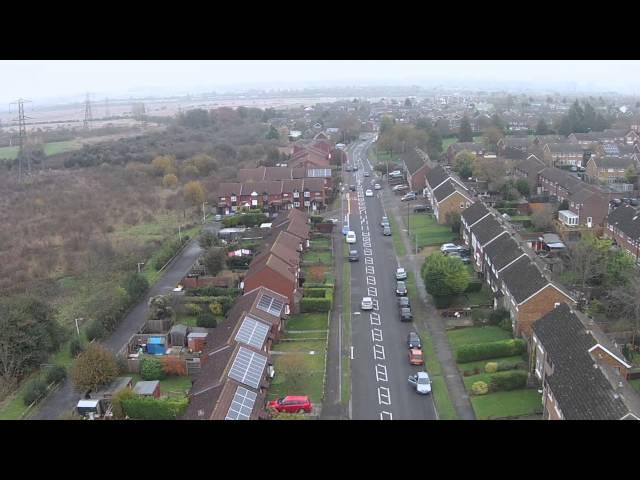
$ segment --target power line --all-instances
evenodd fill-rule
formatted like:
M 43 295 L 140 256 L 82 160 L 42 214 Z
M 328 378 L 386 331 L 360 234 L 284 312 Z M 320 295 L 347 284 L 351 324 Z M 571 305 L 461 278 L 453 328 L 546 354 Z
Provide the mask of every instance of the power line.
M 30 101 L 21 98 L 12 103 L 11 101 L 10 105 L 14 104 L 18 104 L 18 118 L 12 120 L 18 121 L 19 131 L 19 141 L 18 164 L 18 177 L 20 183 L 22 181 L 23 160 L 25 156 L 26 134 L 26 119 L 31 118 L 24 115 L 24 103 L 30 103 Z M 31 173 L 31 160 L 30 155 L 27 155 L 27 169 L 29 176 Z
M 90 128 L 90 122 L 93 120 L 92 117 L 91 105 L 89 93 L 87 92 L 86 96 L 85 105 L 85 113 L 83 125 L 84 129 L 87 130 Z

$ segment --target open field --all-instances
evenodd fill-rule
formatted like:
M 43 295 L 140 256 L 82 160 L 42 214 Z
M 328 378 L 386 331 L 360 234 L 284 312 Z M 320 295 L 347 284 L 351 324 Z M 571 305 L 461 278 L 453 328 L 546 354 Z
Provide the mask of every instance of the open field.
M 44 151 L 47 156 L 74 150 L 82 149 L 82 143 L 77 140 L 68 140 L 70 141 L 55 142 L 44 144 Z M 0 147 L 0 160 L 12 160 L 16 158 L 18 153 L 19 147 L 17 146 L 13 146 L 9 147 Z

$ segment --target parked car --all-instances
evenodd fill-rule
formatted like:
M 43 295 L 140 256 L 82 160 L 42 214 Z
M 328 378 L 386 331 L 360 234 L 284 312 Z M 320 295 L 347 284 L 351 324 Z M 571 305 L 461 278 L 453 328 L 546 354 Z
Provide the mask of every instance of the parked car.
M 352 167 L 348 165 L 346 167 L 345 165 L 345 170 L 346 172 L 350 172 L 352 171 Z
M 223 217 L 221 214 L 217 214 L 216 216 L 215 214 L 214 221 L 218 222 L 221 221 L 222 221 Z
M 371 189 L 367 189 L 365 192 L 365 196 L 368 197 L 373 197 L 373 191 Z
M 389 226 L 389 221 L 387 216 L 383 216 L 381 222 L 381 227 Z
M 407 185 L 397 185 L 392 188 L 392 191 L 397 192 L 405 191 L 409 189 L 409 186 Z
M 413 209 L 414 213 L 429 212 L 431 211 L 431 207 L 430 207 L 426 205 L 415 205 Z
M 413 348 L 409 350 L 409 363 L 412 365 L 423 365 L 424 363 L 423 353 L 421 349 L 415 348 Z
M 416 391 L 421 394 L 427 394 L 431 393 L 431 381 L 427 373 L 423 371 L 409 377 L 408 381 L 411 385 L 415 387 Z
M 398 267 L 395 274 L 396 280 L 401 281 L 399 280 L 404 280 L 407 278 L 407 274 L 405 269 L 401 267 L 399 269 Z
M 381 185 L 377 183 L 374 184 L 374 189 L 377 190 L 381 190 Z
M 362 301 L 361 302 L 361 310 L 372 310 L 373 308 L 372 298 L 370 297 L 363 297 Z
M 403 296 L 405 297 L 399 297 L 398 300 L 398 304 L 400 308 L 410 308 L 410 301 L 408 296 Z
M 401 308 L 400 311 L 400 320 L 403 322 L 410 322 L 413 320 L 413 316 L 410 308 Z
M 402 201 L 412 201 L 416 199 L 416 197 L 415 193 L 408 193 L 402 197 L 401 200 Z
M 359 254 L 357 250 L 351 250 L 350 249 L 348 258 L 349 262 L 354 262 L 359 261 Z
M 442 245 L 440 249 L 442 253 L 446 253 L 455 251 L 459 251 L 463 249 L 463 247 L 456 245 L 452 243 L 446 243 Z
M 312 404 L 308 396 L 286 396 L 279 399 L 268 402 L 268 408 L 272 408 L 279 412 L 294 413 L 310 413 L 312 409 Z
M 407 290 L 405 282 L 401 281 L 399 281 L 397 282 L 396 291 L 396 295 L 401 296 L 406 296 L 407 294 Z
M 350 244 L 353 244 L 357 242 L 357 238 L 355 232 L 351 231 L 349 231 L 346 236 L 346 242 Z
M 402 172 L 399 170 L 395 170 L 389 173 L 390 178 L 391 177 L 393 177 L 402 176 Z
M 385 226 L 383 230 L 383 235 L 386 236 L 391 236 L 392 234 L 391 230 L 389 226 Z
M 357 171 L 358 169 L 358 165 L 354 165 L 353 167 L 353 171 Z
M 407 340 L 409 349 L 416 348 L 420 349 L 422 348 L 421 341 L 419 335 L 415 332 L 411 331 L 408 335 Z
M 471 259 L 469 255 L 464 254 L 459 251 L 451 251 L 449 252 L 445 252 L 444 255 L 449 257 L 453 257 L 460 258 L 464 264 L 469 264 L 471 263 Z
M 365 177 L 369 177 L 370 175 L 370 173 L 366 171 L 365 171 L 363 175 Z
M 356 190 L 356 185 L 350 185 L 350 191 L 351 191 L 355 192 Z

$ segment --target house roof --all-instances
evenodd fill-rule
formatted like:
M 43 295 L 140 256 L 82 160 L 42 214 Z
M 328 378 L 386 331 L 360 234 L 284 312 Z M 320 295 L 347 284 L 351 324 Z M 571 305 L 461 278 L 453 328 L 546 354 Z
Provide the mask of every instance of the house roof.
M 503 138 L 503 143 L 506 148 L 515 148 L 528 147 L 532 143 L 528 138 L 508 137 Z
M 588 186 L 581 189 L 570 195 L 569 200 L 576 203 L 583 203 L 590 198 L 595 197 L 605 206 L 608 202 L 606 197 L 599 191 L 593 189 Z
M 629 411 L 622 399 L 616 392 L 588 350 L 597 343 L 591 333 L 566 304 L 562 304 L 533 324 L 533 330 L 546 352 L 553 366 L 553 373 L 546 376 L 547 382 L 565 418 L 569 420 L 619 420 Z
M 598 168 L 605 168 L 626 169 L 631 166 L 636 166 L 636 162 L 632 159 L 628 158 L 613 157 L 609 156 L 604 156 L 606 157 L 594 158 L 592 159 Z
M 561 169 L 554 167 L 546 167 L 539 172 L 540 176 L 558 184 L 566 189 L 569 193 L 573 193 L 583 188 L 587 185 L 578 178 Z
M 225 197 L 234 194 L 239 196 L 241 192 L 242 188 L 242 183 L 232 182 L 225 182 L 219 184 L 218 191 L 218 197 Z
M 582 147 L 576 144 L 560 143 L 548 143 L 546 145 L 551 153 L 573 153 L 582 155 L 583 151 Z
M 573 133 L 572 135 L 579 141 L 587 141 L 596 142 L 597 140 L 596 132 L 592 132 L 588 133 Z
M 528 256 L 521 258 L 512 264 L 502 272 L 502 278 L 508 290 L 518 304 L 526 300 L 534 294 L 550 283 L 541 273 L 539 269 L 531 261 Z
M 262 257 L 260 256 L 256 257 L 251 263 L 245 278 L 248 278 L 252 275 L 267 268 L 276 273 L 277 273 L 292 283 L 295 283 L 295 274 L 291 271 L 292 267 L 276 255 L 270 252 Z
M 283 185 L 281 181 L 259 181 L 255 182 L 248 182 L 242 184 L 242 190 L 241 195 L 250 195 L 254 193 L 254 192 L 261 196 L 265 192 L 270 195 L 274 195 L 281 194 Z
M 414 150 L 416 149 L 411 149 L 401 156 L 401 160 L 405 165 L 411 175 L 415 174 L 419 169 L 423 168 L 426 164 L 425 160 Z
M 607 217 L 607 224 L 614 226 L 624 233 L 624 234 L 632 239 L 640 239 L 640 214 L 636 209 L 628 205 L 622 205 L 612 210 Z
M 438 203 L 444 200 L 452 194 L 457 192 L 462 195 L 466 198 L 471 201 L 469 193 L 462 188 L 459 184 L 450 179 L 433 191 L 434 196 Z
M 260 167 L 256 168 L 248 168 L 240 169 L 238 173 L 238 178 L 240 182 L 261 181 L 265 179 L 265 173 L 266 167 Z
M 446 180 L 450 176 L 442 166 L 439 166 L 435 168 L 430 170 L 426 175 L 426 179 L 431 189 L 435 188 Z
M 471 206 L 467 208 L 461 213 L 461 217 L 462 217 L 468 226 L 473 224 L 489 213 L 489 211 L 486 207 L 482 202 L 474 202 Z
M 521 256 L 524 252 L 516 241 L 509 235 L 501 235 L 485 247 L 484 251 L 497 271 L 503 268 Z
M 489 215 L 481 220 L 472 227 L 471 226 L 471 231 L 482 246 L 483 245 L 505 231 L 504 227 L 497 221 L 494 215 Z
M 527 159 L 522 160 L 515 165 L 515 168 L 522 171 L 526 173 L 528 177 L 532 177 L 533 178 L 546 167 L 538 158 L 531 154 Z

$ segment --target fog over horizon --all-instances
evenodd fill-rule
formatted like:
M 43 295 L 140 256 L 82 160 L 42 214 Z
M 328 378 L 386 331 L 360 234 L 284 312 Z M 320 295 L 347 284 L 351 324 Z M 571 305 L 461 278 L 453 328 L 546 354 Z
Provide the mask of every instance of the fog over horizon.
M 640 77 L 640 61 L 632 60 L 361 60 L 154 60 L 39 60 L 9 61 L 0 61 L 0 106 L 22 97 L 42 105 L 47 104 L 81 101 L 88 91 L 95 99 L 197 95 L 207 92 L 225 93 L 252 90 L 280 90 L 314 88 L 408 86 L 497 90 L 556 91 L 560 93 L 579 94 L 613 92 L 636 96 Z

